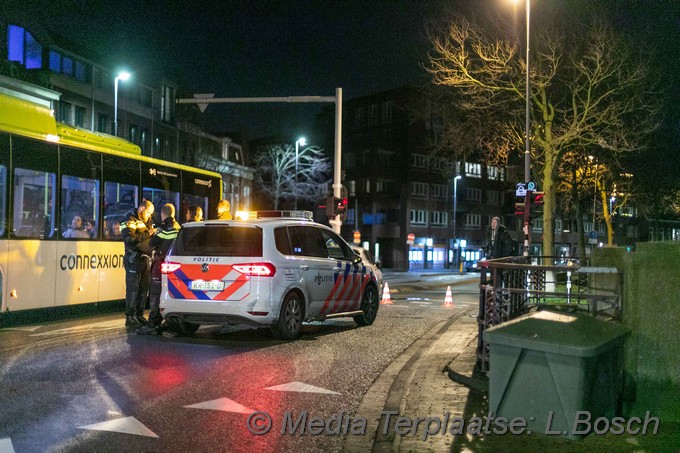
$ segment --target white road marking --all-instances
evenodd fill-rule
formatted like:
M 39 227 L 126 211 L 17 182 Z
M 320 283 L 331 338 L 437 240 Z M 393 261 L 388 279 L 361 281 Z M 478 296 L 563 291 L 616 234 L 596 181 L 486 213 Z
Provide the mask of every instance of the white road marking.
M 81 429 L 103 431 L 114 432 L 157 438 L 159 437 L 134 417 L 126 417 L 118 419 L 79 427 Z
M 271 387 L 265 388 L 265 390 L 285 391 L 294 392 L 316 393 L 333 394 L 338 395 L 340 393 L 329 390 L 300 382 L 296 381 Z
M 79 326 L 39 333 L 28 335 L 31 336 L 41 336 L 60 335 L 74 333 L 79 333 L 88 331 L 117 329 L 124 326 L 124 319 L 117 319 Z
M 226 397 L 218 399 L 186 406 L 183 407 L 190 408 L 211 410 L 215 410 L 245 414 L 251 414 L 255 411 L 234 401 Z
M 14 330 L 31 332 L 41 328 L 43 326 L 28 326 L 24 327 L 12 327 L 0 329 L 1 330 Z M 0 449 L 0 453 L 2 452 Z

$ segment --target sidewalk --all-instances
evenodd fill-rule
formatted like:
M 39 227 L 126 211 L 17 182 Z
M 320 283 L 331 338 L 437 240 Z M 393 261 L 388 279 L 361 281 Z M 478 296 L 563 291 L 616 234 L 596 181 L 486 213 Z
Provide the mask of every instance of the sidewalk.
M 464 430 L 471 426 L 476 416 L 484 423 L 488 414 L 487 376 L 476 369 L 477 323 L 477 307 L 457 309 L 453 317 L 439 323 L 409 348 L 382 373 L 365 396 L 357 412 L 368 420 L 367 436 L 347 436 L 344 451 L 351 452 L 369 451 L 378 452 L 545 452 L 593 453 L 598 452 L 680 452 L 680 426 L 661 423 L 658 435 L 602 434 L 591 434 L 581 441 L 573 441 L 560 436 L 537 433 L 516 435 L 512 434 L 469 434 L 455 435 L 451 433 L 455 416 L 464 422 Z M 390 425 L 385 427 L 385 416 L 379 417 L 384 411 L 394 411 Z M 424 432 L 429 422 L 431 432 L 437 431 L 437 422 L 442 424 L 436 435 Z M 394 422 L 397 417 L 403 417 L 401 428 L 401 435 Z M 443 431 L 448 423 L 448 432 Z M 456 377 L 455 382 L 449 375 Z

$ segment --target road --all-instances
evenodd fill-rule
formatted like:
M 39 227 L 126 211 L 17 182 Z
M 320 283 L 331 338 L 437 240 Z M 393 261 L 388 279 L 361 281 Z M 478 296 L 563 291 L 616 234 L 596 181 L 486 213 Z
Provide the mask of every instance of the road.
M 193 337 L 141 336 L 124 328 L 123 315 L 106 315 L 40 325 L 0 329 L 0 453 L 96 451 L 342 451 L 345 432 L 361 433 L 362 420 L 352 418 L 368 389 L 387 366 L 436 324 L 446 322 L 461 306 L 477 304 L 477 276 L 464 277 L 452 275 L 387 273 L 391 304 L 381 304 L 375 324 L 359 329 L 350 318 L 304 325 L 302 338 L 291 342 L 275 341 L 267 329 L 204 326 Z M 445 304 L 446 286 L 451 286 L 453 304 Z M 254 430 L 264 430 L 271 419 L 271 430 L 266 434 L 253 434 Z M 317 426 L 321 419 L 329 421 L 329 426 Z

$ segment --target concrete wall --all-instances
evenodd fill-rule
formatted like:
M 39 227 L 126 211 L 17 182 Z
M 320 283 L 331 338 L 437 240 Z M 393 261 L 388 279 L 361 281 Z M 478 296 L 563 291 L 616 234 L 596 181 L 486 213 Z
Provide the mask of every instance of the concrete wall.
M 626 343 L 625 361 L 626 381 L 624 399 L 632 403 L 627 406 L 627 412 L 637 415 L 649 410 L 663 422 L 680 421 L 680 372 L 680 242 L 654 242 L 650 243 L 638 243 L 636 252 L 628 252 L 620 248 L 600 248 L 593 251 L 592 266 L 615 267 L 624 270 L 623 323 L 633 331 Z

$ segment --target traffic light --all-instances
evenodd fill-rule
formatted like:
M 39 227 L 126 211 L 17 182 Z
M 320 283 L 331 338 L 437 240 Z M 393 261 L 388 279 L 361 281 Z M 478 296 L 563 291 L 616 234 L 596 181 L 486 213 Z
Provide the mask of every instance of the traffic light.
M 515 203 L 515 214 L 518 215 L 523 215 L 524 213 L 525 207 L 525 203 Z
M 536 207 L 544 204 L 543 197 L 544 199 L 544 192 L 533 192 L 532 195 L 533 196 L 532 203 L 532 207 Z
M 334 199 L 335 203 L 335 214 L 338 215 L 343 216 L 343 219 L 347 209 L 348 199 L 346 198 L 336 198 Z
M 328 196 L 326 202 L 326 210 L 327 216 L 330 220 L 335 218 L 335 198 L 332 196 Z

